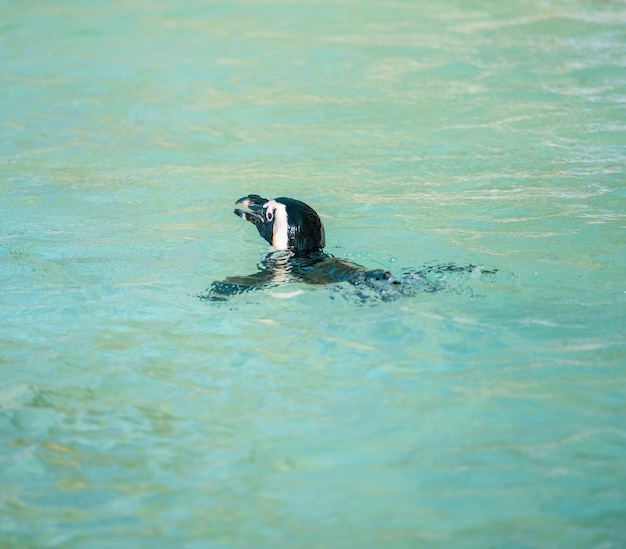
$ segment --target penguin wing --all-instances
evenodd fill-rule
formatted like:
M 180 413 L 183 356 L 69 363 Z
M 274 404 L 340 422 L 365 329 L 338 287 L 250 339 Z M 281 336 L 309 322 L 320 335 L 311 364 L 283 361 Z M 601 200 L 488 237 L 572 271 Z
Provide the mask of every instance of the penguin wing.
M 214 281 L 208 289 L 203 294 L 197 295 L 201 299 L 212 301 L 225 301 L 230 297 L 236 295 L 241 294 L 275 285 L 276 283 L 271 272 L 267 270 L 262 270 L 250 275 L 236 276 L 230 276 L 221 281 Z

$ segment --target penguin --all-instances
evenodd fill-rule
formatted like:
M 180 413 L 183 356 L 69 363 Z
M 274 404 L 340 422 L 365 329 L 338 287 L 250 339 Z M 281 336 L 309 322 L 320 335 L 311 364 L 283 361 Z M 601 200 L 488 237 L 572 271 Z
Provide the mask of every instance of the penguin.
M 398 278 L 389 271 L 382 269 L 369 269 L 347 260 L 338 258 L 324 251 L 326 240 L 324 224 L 316 211 L 306 203 L 290 197 L 264 198 L 257 194 L 250 194 L 236 201 L 234 214 L 254 225 L 260 236 L 274 248 L 274 252 L 267 254 L 260 264 L 258 272 L 244 276 L 231 276 L 222 281 L 214 281 L 206 294 L 200 294 L 200 298 L 215 301 L 225 300 L 229 296 L 288 282 L 302 282 L 315 285 L 347 283 L 358 290 L 356 298 L 362 301 L 368 301 L 375 297 L 386 302 L 404 295 L 414 295 L 416 291 L 434 292 L 440 288 L 441 283 L 427 276 L 433 273 L 467 271 L 477 268 L 473 266 L 459 267 L 451 264 L 427 267 L 421 271 L 411 271 Z

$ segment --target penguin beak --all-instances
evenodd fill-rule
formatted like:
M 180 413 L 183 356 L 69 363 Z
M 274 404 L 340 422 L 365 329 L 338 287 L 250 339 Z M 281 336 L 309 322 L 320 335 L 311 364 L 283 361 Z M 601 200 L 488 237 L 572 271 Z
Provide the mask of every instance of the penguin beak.
M 234 209 L 234 214 L 256 225 L 259 225 L 265 222 L 265 214 L 263 206 L 269 200 L 258 195 L 252 194 L 238 200 L 235 204 L 237 206 L 242 206 L 245 210 L 237 208 Z

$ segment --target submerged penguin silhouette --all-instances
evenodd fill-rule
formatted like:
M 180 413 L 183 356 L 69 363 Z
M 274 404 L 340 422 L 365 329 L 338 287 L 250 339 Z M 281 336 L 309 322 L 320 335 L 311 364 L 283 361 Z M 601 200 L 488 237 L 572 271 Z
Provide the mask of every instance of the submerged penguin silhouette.
M 454 273 L 463 273 L 475 276 L 481 274 L 492 274 L 496 271 L 485 271 L 475 265 L 459 266 L 448 264 L 426 266 L 419 270 L 404 271 L 400 277 L 394 277 L 391 272 L 383 269 L 369 270 L 358 264 L 335 257 L 323 251 L 325 244 L 325 230 L 322 220 L 313 208 L 301 201 L 285 197 L 267 199 L 255 194 L 251 194 L 236 201 L 235 215 L 253 224 L 261 236 L 276 249 L 260 262 L 258 271 L 250 275 L 228 277 L 224 280 L 213 282 L 210 288 L 200 298 L 215 301 L 225 300 L 230 296 L 289 282 L 303 282 L 308 284 L 341 286 L 343 297 L 360 301 L 388 301 L 420 292 L 431 292 L 442 289 L 445 276 Z

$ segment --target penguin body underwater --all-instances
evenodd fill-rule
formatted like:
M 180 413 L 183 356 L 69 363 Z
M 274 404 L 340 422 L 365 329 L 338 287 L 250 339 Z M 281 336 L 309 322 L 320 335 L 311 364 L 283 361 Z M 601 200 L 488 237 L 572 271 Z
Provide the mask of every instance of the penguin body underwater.
M 270 253 L 262 260 L 256 273 L 245 276 L 231 276 L 222 281 L 213 282 L 207 293 L 198 297 L 214 301 L 224 301 L 230 296 L 287 282 L 302 282 L 315 285 L 325 285 L 345 283 L 359 291 L 353 296 L 359 301 L 383 300 L 390 301 L 402 296 L 413 295 L 418 291 L 432 292 L 441 288 L 441 282 L 432 280 L 429 274 L 444 272 L 472 272 L 479 268 L 472 265 L 461 267 L 450 264 L 427 267 L 421 270 L 406 272 L 399 278 L 394 277 L 391 272 L 383 269 L 367 269 L 360 265 L 324 252 L 325 242 L 325 230 L 322 220 L 314 209 L 302 201 L 286 197 L 267 199 L 255 194 L 250 194 L 236 201 L 234 214 L 254 225 L 262 238 L 272 245 L 275 251 Z M 489 274 L 493 271 L 480 271 Z

